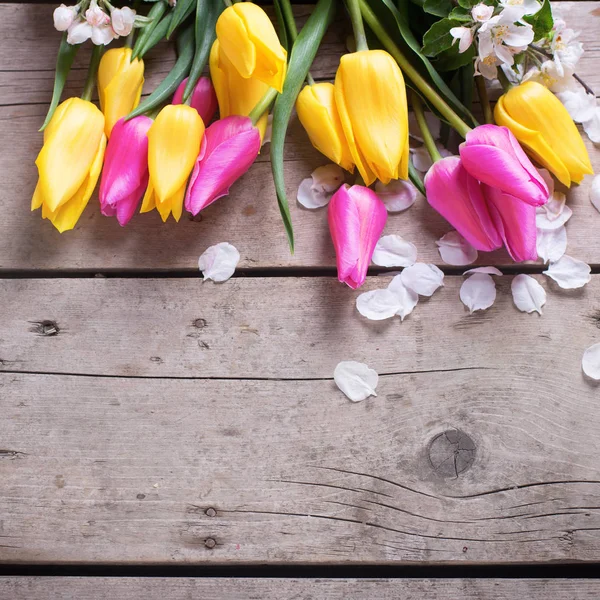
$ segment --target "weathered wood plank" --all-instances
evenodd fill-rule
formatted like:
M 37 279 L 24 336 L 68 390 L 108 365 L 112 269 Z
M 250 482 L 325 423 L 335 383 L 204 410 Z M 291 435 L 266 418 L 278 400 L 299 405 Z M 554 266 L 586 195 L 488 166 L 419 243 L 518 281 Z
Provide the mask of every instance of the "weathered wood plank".
M 388 580 L 275 579 L 183 578 L 35 577 L 18 578 L 0 577 L 0 594 L 12 600 L 47 600 L 59 597 L 63 600 L 158 600 L 189 600 L 193 598 L 217 598 L 221 600 L 293 600 L 393 600 L 476 600 L 513 600 L 518 597 L 533 600 L 544 600 L 550 597 L 556 600 L 596 600 L 600 594 L 600 582 L 594 580 L 490 579 L 422 579 Z
M 10 316 L 1 322 L 0 425 L 0 562 L 107 563 L 400 563 L 598 561 L 600 556 L 600 413 L 597 388 L 584 380 L 579 366 L 583 349 L 597 340 L 598 277 L 575 297 L 551 293 L 543 318 L 519 314 L 511 307 L 507 281 L 501 281 L 497 303 L 491 311 L 469 318 L 456 298 L 458 281 L 450 277 L 445 289 L 420 306 L 404 323 L 368 323 L 353 313 L 351 298 L 330 280 L 236 280 L 219 287 L 188 280 L 135 280 L 3 281 L 1 304 Z M 355 405 L 346 400 L 331 381 L 333 366 L 341 359 L 364 360 L 381 374 L 377 397 Z M 57 335 L 33 335 L 34 321 L 55 318 L 61 330 Z M 271 297 L 281 299 L 278 311 Z

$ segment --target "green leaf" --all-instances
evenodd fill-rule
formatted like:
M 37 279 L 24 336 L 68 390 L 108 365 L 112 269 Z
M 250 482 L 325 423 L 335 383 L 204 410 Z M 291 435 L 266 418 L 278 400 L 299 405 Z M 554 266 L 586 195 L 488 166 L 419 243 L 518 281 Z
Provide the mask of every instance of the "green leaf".
M 473 19 L 471 12 L 466 9 L 459 6 L 460 7 L 456 7 L 449 13 L 448 18 L 458 21 L 463 22 L 471 22 Z
M 335 0 L 318 0 L 314 10 L 300 32 L 292 48 L 285 82 L 282 93 L 277 97 L 273 112 L 272 135 L 270 151 L 273 177 L 275 185 L 279 207 L 286 231 L 291 252 L 294 252 L 294 236 L 285 187 L 283 161 L 283 153 L 285 137 L 291 113 L 298 95 L 314 59 L 322 39 L 335 14 L 336 5 Z
M 425 56 L 433 57 L 452 47 L 454 39 L 450 33 L 451 28 L 460 27 L 460 22 L 445 18 L 433 24 L 429 30 L 425 34 L 423 38 L 423 46 L 422 50 Z
M 535 15 L 528 15 L 523 18 L 525 21 L 532 25 L 534 33 L 534 41 L 537 41 L 547 36 L 551 31 L 554 24 L 552 10 L 549 0 L 544 0 L 541 8 Z
M 420 174 L 416 169 L 413 164 L 412 159 L 410 159 L 408 163 L 408 172 L 410 180 L 420 193 L 424 196 L 426 196 L 426 191 L 422 180 Z
M 196 6 L 195 0 L 178 0 L 173 11 L 173 16 L 166 36 L 168 40 L 174 31 L 191 13 Z
M 167 8 L 167 3 L 161 0 L 153 5 L 146 18 L 153 19 L 140 31 L 132 52 L 132 59 L 133 59 L 141 55 L 141 51 L 149 38 L 158 25 Z
M 139 52 L 139 58 L 143 58 L 152 48 L 165 39 L 166 33 L 172 18 L 172 12 L 163 17 L 156 27 L 155 27 Z
M 476 54 L 475 45 L 471 45 L 468 50 L 462 53 L 459 53 L 458 42 L 450 48 L 442 52 L 438 55 L 434 64 L 437 69 L 442 72 L 453 71 L 458 69 L 473 62 Z
M 274 6 L 276 19 L 278 27 L 278 35 L 282 46 L 287 50 L 289 50 L 289 45 L 287 29 L 285 22 L 281 5 L 279 0 L 274 0 Z
M 468 9 L 470 9 L 480 3 L 481 3 L 481 0 L 458 0 L 458 2 L 459 6 Z
M 189 78 L 184 91 L 183 97 L 184 101 L 192 94 L 193 90 L 205 67 L 214 41 L 216 36 L 215 29 L 215 25 L 218 18 L 224 8 L 224 5 L 221 0 L 197 0 L 196 8 L 195 31 L 195 37 L 196 47 L 193 62 L 190 71 Z
M 50 121 L 59 103 L 66 80 L 78 49 L 80 45 L 72 45 L 67 43 L 67 33 L 65 32 L 62 37 L 57 56 L 55 74 L 55 78 L 52 97 L 49 109 L 40 131 L 44 130 Z
M 447 17 L 451 11 L 453 7 L 452 0 L 425 0 L 423 6 L 423 10 L 427 13 L 437 16 L 442 17 Z
M 179 34 L 177 41 L 178 59 L 170 72 L 152 94 L 139 104 L 137 108 L 127 115 L 126 120 L 138 116 L 155 108 L 169 99 L 189 72 L 194 56 L 194 26 L 191 24 Z

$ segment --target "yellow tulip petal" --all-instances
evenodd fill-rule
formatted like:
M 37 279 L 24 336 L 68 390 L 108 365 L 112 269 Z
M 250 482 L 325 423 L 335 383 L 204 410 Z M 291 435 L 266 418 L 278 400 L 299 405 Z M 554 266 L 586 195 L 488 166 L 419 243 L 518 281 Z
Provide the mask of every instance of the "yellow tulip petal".
M 150 181 L 149 182 L 141 204 L 140 213 L 144 213 L 152 211 L 156 208 L 156 200 L 153 187 Z
M 43 198 L 40 187 L 39 182 L 36 185 L 32 199 L 31 207 L 31 211 L 37 210 L 42 206 L 43 202 Z
M 254 44 L 250 39 L 243 19 L 236 12 L 234 6 L 230 6 L 223 11 L 216 23 L 216 33 L 222 52 L 226 55 L 243 78 L 247 78 L 251 77 L 256 66 L 256 49 Z
M 183 207 L 183 203 L 187 185 L 187 180 L 178 191 L 172 196 L 168 198 L 163 202 L 158 202 L 156 207 L 163 221 L 166 222 L 170 214 L 172 214 L 177 223 L 182 215 Z
M 157 204 L 163 203 L 170 197 L 177 193 L 187 180 L 199 153 L 201 143 L 204 132 L 204 124 L 196 110 L 186 105 L 167 105 L 161 111 L 148 131 L 149 148 L 148 153 L 149 174 L 156 197 Z

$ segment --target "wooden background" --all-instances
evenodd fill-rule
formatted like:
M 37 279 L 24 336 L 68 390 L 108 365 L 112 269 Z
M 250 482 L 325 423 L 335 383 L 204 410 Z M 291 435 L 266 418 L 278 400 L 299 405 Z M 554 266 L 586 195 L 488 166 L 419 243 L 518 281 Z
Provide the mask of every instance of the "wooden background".
M 357 293 L 336 282 L 325 211 L 307 211 L 291 202 L 298 252 L 289 255 L 275 200 L 267 151 L 226 197 L 202 213 L 202 218 L 162 224 L 157 213 L 136 216 L 126 229 L 101 215 L 94 197 L 75 230 L 61 235 L 28 208 L 36 180 L 35 157 L 42 143 L 38 130 L 50 97 L 58 35 L 52 30 L 52 5 L 0 4 L 0 174 L 0 562 L 4 565 L 449 565 L 589 563 L 600 562 L 600 391 L 581 376 L 582 351 L 600 339 L 600 278 L 574 293 L 561 290 L 541 275 L 535 275 L 549 293 L 543 316 L 521 314 L 512 304 L 509 275 L 498 279 L 498 300 L 490 310 L 470 316 L 458 299 L 461 275 L 447 275 L 444 288 L 420 304 L 405 321 L 366 321 L 354 310 Z M 0 578 L 0 598 L 52 597 L 60 589 L 66 598 L 134 597 L 307 598 L 442 598 L 598 598 L 595 582 L 519 580 L 296 581 L 292 580 L 110 580 Z M 600 216 L 589 202 L 589 179 L 568 194 L 574 214 L 568 225 L 569 254 L 600 268 Z M 420 260 L 442 265 L 434 241 L 451 228 L 421 200 L 406 213 L 390 216 L 385 233 L 399 233 L 417 245 Z M 587 47 L 579 75 L 600 90 L 600 1 L 557 2 Z M 364 361 L 381 374 L 378 397 L 353 405 L 336 388 L 331 377 L 336 363 L 348 359 Z M 200 282 L 196 259 L 207 246 L 222 241 L 232 242 L 241 252 L 240 275 L 221 285 Z M 299 182 L 327 160 L 312 149 L 296 120 L 292 122 L 286 150 L 286 177 L 291 200 Z M 313 71 L 318 78 L 332 79 L 347 33 L 340 21 L 328 34 Z M 151 90 L 174 62 L 171 49 L 164 45 L 148 63 L 147 89 Z M 87 57 L 82 51 L 67 87 L 70 94 L 80 93 Z M 480 264 L 510 265 L 506 253 L 480 254 Z M 384 286 L 390 277 L 372 276 L 361 291 Z M 595 168 L 600 168 L 600 152 L 588 143 Z M 542 265 L 529 265 L 526 272 L 541 273 Z M 311 9 L 297 7 L 300 22 Z

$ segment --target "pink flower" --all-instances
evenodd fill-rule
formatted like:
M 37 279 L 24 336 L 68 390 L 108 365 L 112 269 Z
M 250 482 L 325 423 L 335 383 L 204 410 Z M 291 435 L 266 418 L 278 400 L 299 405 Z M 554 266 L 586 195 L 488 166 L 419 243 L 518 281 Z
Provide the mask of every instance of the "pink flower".
M 531 205 L 540 206 L 547 202 L 549 191 L 544 181 L 523 150 L 514 136 L 507 128 L 494 125 L 482 125 L 469 132 L 464 143 L 459 148 L 462 164 L 469 173 L 479 181 L 513 196 Z
M 205 124 L 210 123 L 218 107 L 217 97 L 211 80 L 207 77 L 201 77 L 198 81 L 192 93 L 190 105 L 196 109 Z M 181 104 L 183 99 L 183 94 L 189 78 L 185 78 L 178 87 L 173 98 L 172 104 Z
M 215 122 L 206 129 L 200 152 L 191 174 L 185 200 L 185 208 L 194 215 L 219 198 L 228 194 L 230 186 L 248 170 L 258 155 L 261 143 L 259 131 L 248 117 L 236 116 L 230 116 Z
M 67 6 L 62 4 L 54 10 L 53 14 L 54 26 L 59 31 L 66 31 L 73 23 L 77 16 L 78 10 L 76 6 Z
M 89 25 L 93 27 L 100 27 L 109 23 L 110 23 L 110 18 L 108 14 L 101 9 L 98 5 L 96 0 L 92 0 L 89 7 L 85 13 L 85 18 Z
M 356 185 L 351 187 L 345 184 L 333 195 L 328 208 L 328 218 L 330 231 L 336 254 L 338 277 L 339 281 L 343 282 L 353 289 L 357 289 L 364 283 L 375 247 L 385 226 L 387 218 L 387 211 L 385 205 L 373 191 L 367 187 Z
M 106 150 L 99 194 L 102 214 L 106 216 L 116 216 L 121 226 L 126 225 L 133 215 L 146 189 L 148 182 L 148 144 L 147 133 L 153 122 L 149 117 L 139 116 L 127 121 L 122 118 L 114 125 Z

